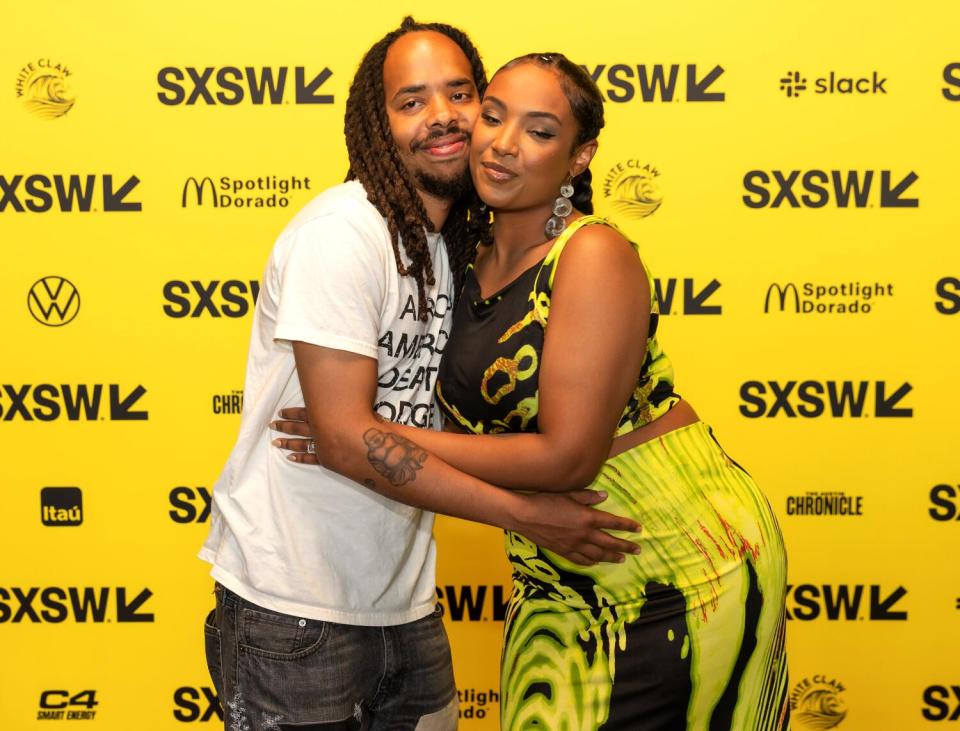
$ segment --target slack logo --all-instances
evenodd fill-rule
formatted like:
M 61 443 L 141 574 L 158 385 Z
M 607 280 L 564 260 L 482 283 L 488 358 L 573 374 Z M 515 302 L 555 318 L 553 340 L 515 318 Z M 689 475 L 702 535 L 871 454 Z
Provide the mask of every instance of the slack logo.
M 80 526 L 83 521 L 82 492 L 79 487 L 44 487 L 41 491 L 41 516 L 42 524 L 46 526 Z
M 304 66 L 295 66 L 291 75 L 289 67 L 215 67 L 177 67 L 169 66 L 160 69 L 157 75 L 157 83 L 162 90 L 157 93 L 158 101 L 167 106 L 204 104 L 233 106 L 241 103 L 246 99 L 254 105 L 309 104 L 334 104 L 334 96 L 330 94 L 317 93 L 333 74 L 326 66 L 309 80 Z M 286 92 L 291 86 L 295 89 L 292 95 Z M 294 83 L 290 85 L 289 78 L 292 74 Z
M 53 210 L 64 212 L 87 212 L 101 210 L 107 212 L 142 211 L 141 202 L 127 201 L 127 197 L 141 181 L 136 175 L 132 175 L 123 183 L 115 183 L 113 175 L 108 174 L 68 175 L 57 174 L 51 175 L 35 174 L 26 176 L 19 174 L 11 176 L 0 175 L 0 213 L 9 208 L 16 212 L 47 212 Z M 101 195 L 94 200 L 99 181 Z M 98 200 L 100 207 L 93 207 Z
M 697 64 L 687 64 L 685 68 L 684 83 L 679 83 L 681 64 L 657 65 L 615 63 L 610 65 L 600 64 L 591 68 L 585 65 L 580 65 L 599 86 L 607 99 L 615 103 L 624 103 L 636 99 L 643 102 L 671 102 L 684 100 L 688 102 L 725 102 L 725 92 L 710 89 L 725 71 L 718 63 L 709 71 L 699 72 Z
M 747 193 L 741 197 L 743 202 L 749 209 L 778 208 L 784 205 L 794 208 L 821 208 L 831 205 L 838 208 L 864 208 L 868 207 L 893 208 L 915 208 L 919 206 L 918 198 L 905 197 L 905 193 L 918 179 L 917 173 L 910 171 L 896 182 L 890 170 L 852 170 L 848 171 L 832 170 L 803 170 L 780 171 L 749 170 L 743 177 L 743 186 Z

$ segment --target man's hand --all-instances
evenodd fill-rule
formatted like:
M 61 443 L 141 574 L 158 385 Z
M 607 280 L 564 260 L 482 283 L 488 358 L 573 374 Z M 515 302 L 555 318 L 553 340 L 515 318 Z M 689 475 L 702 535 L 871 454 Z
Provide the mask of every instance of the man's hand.
M 601 562 L 622 562 L 626 553 L 640 553 L 640 545 L 615 537 L 605 531 L 613 530 L 639 532 L 641 528 L 635 521 L 590 507 L 606 499 L 605 493 L 588 490 L 579 490 L 560 494 L 546 492 L 522 495 L 524 507 L 517 517 L 517 525 L 514 530 L 535 543 L 577 564 L 588 566 Z
M 303 464 L 319 464 L 316 454 L 308 451 L 309 446 L 313 436 L 308 420 L 307 411 L 305 407 L 294 407 L 279 410 L 280 419 L 271 423 L 271 429 L 297 438 L 278 438 L 273 440 L 273 446 L 290 451 L 288 459 Z

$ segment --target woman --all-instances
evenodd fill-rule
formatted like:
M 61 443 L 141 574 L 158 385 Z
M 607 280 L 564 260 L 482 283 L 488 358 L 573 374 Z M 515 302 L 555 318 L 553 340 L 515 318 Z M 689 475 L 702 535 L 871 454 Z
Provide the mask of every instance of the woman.
M 710 431 L 673 389 L 673 368 L 657 341 L 658 311 L 648 275 L 634 245 L 609 223 L 591 214 L 589 167 L 603 123 L 602 97 L 588 75 L 560 54 L 534 54 L 515 59 L 499 70 L 490 82 L 472 138 L 471 167 L 475 188 L 495 219 L 492 242 L 479 247 L 461 295 L 438 378 L 437 397 L 451 424 L 470 435 L 409 431 L 419 445 L 461 470 L 504 487 L 561 492 L 586 485 L 609 494 L 603 509 L 641 522 L 643 550 L 619 564 L 598 563 L 589 555 L 566 560 L 511 532 L 505 547 L 514 570 L 514 588 L 507 615 L 502 663 L 502 725 L 504 729 L 782 729 L 789 726 L 784 632 L 785 554 L 779 529 L 768 503 L 745 471 L 724 453 Z

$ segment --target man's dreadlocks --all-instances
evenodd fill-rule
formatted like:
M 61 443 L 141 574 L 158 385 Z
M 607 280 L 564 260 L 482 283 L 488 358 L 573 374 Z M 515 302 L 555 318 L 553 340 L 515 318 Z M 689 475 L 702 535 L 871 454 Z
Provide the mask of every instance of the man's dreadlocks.
M 346 180 L 358 180 L 363 186 L 370 201 L 386 219 L 400 276 L 413 276 L 418 284 L 418 312 L 421 320 L 427 320 L 426 286 L 436 283 L 425 232 L 435 230 L 416 191 L 413 179 L 404 166 L 391 133 L 386 108 L 383 78 L 383 68 L 388 49 L 403 34 L 418 31 L 434 31 L 447 36 L 461 48 L 471 65 L 473 80 L 479 94 L 485 92 L 487 81 L 483 65 L 475 46 L 461 30 L 441 23 L 417 23 L 408 15 L 398 28 L 385 36 L 366 53 L 353 80 L 346 105 L 345 134 L 350 166 Z M 472 260 L 477 242 L 490 240 L 489 217 L 472 187 L 454 203 L 441 231 L 454 277 L 455 292 L 459 293 L 467 264 Z M 405 267 L 400 251 L 400 242 L 411 264 Z

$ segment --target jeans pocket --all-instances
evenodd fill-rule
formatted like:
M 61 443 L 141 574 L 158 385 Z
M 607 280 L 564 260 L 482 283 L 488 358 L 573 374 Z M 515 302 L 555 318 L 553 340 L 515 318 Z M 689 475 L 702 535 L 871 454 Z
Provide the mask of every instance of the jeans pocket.
M 222 697 L 223 682 L 222 661 L 221 633 L 216 624 L 216 609 L 212 609 L 204 621 L 204 636 L 206 661 L 209 672 L 218 696 Z
M 318 650 L 327 633 L 328 623 L 281 614 L 247 606 L 240 609 L 239 617 L 240 631 L 240 649 L 248 653 L 279 660 L 291 660 L 305 657 Z

